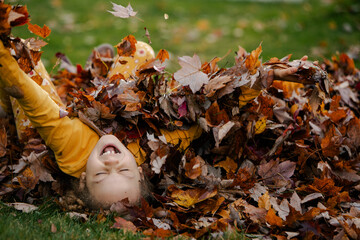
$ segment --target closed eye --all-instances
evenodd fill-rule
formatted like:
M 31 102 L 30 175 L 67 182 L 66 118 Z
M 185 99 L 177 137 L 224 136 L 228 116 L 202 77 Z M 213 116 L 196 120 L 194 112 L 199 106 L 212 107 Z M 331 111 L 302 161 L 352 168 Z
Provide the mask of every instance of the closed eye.
M 106 174 L 106 172 L 99 172 L 98 174 L 97 172 L 95 176 L 100 176 L 98 175 Z
M 122 172 L 129 171 L 129 169 L 120 169 L 119 172 Z

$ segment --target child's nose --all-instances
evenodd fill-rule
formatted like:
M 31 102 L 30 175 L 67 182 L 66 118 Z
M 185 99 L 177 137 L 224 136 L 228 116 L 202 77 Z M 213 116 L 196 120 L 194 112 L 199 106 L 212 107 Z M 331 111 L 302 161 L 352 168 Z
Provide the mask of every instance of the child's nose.
M 117 165 L 119 162 L 120 161 L 116 158 L 108 158 L 106 159 L 105 159 L 104 163 L 106 166 L 110 166 Z

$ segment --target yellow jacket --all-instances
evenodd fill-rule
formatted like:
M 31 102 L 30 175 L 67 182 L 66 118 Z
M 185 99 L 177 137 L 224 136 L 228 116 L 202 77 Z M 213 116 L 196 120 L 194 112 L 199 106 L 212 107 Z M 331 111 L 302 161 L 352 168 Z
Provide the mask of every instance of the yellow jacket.
M 65 173 L 77 177 L 86 170 L 86 162 L 92 150 L 99 139 L 98 135 L 86 125 L 76 118 L 72 119 L 68 117 L 60 118 L 60 108 L 39 85 L 26 75 L 19 67 L 14 58 L 10 55 L 9 50 L 4 47 L 0 40 L 0 86 L 10 95 L 16 97 L 20 105 L 31 122 L 47 145 L 53 150 L 59 167 Z

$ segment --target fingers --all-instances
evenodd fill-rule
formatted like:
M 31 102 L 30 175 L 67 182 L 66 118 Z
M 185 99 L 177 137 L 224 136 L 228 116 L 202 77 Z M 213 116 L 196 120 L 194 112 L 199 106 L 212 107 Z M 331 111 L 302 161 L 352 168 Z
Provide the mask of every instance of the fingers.
M 298 68 L 296 67 L 289 67 L 291 68 L 283 69 L 276 69 L 274 70 L 274 74 L 275 78 L 281 79 L 289 75 L 291 75 L 297 72 Z
M 305 55 L 299 60 L 303 61 L 307 61 L 308 57 L 309 56 Z

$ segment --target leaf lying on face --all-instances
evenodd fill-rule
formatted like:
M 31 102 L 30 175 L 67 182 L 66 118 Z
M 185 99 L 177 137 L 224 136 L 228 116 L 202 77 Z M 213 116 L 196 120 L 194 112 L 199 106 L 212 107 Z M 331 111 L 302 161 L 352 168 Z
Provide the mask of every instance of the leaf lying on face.
M 79 65 L 72 65 L 64 55 L 59 54 L 66 68 L 51 76 L 60 96 L 68 108 L 60 116 L 78 117 L 86 124 L 100 134 L 113 134 L 132 150 L 153 188 L 150 188 L 151 202 L 144 199 L 136 206 L 131 206 L 125 201 L 111 209 L 120 213 L 127 210 L 130 221 L 113 215 L 99 214 L 98 222 L 110 218 L 112 228 L 139 231 L 151 238 L 181 235 L 192 238 L 220 237 L 227 229 L 240 229 L 250 236 L 255 233 L 258 238 L 297 239 L 359 239 L 360 199 L 360 148 L 359 71 L 352 60 L 345 53 L 319 64 L 308 61 L 290 60 L 291 54 L 282 59 L 274 58 L 263 64 L 259 58 L 262 50 L 260 46 L 249 54 L 241 46 L 236 56 L 235 65 L 225 69 L 218 66 L 219 58 L 202 63 L 197 55 L 179 58 L 180 69 L 172 75 L 166 71 L 164 61 L 170 57 L 166 50 L 160 50 L 156 58 L 142 65 L 131 78 L 127 79 L 120 73 L 107 77 L 112 60 L 106 62 L 95 56 L 86 68 Z M 10 119 L 0 119 L 0 193 L 2 201 L 9 202 L 29 200 L 39 203 L 43 196 L 57 196 L 57 202 L 64 209 L 87 216 L 91 215 L 75 193 L 66 188 L 54 157 L 33 128 L 28 128 L 23 133 L 21 142 L 17 137 L 14 122 Z M 39 83 L 43 82 L 39 75 L 33 76 L 44 41 L 32 38 L 24 43 L 6 36 L 7 46 L 11 46 L 21 68 L 30 74 L 33 80 Z M 262 89 L 272 69 L 285 69 L 299 65 L 298 71 L 285 80 L 294 82 L 277 81 L 266 90 Z M 117 45 L 118 55 L 132 57 L 136 49 L 136 38 L 130 35 Z M 5 15 L 0 15 L 1 34 L 8 34 L 12 27 L 7 24 L 11 9 L 2 4 L 0 10 Z M 118 14 L 127 17 L 135 14 L 130 7 L 126 8 L 114 5 Z M 17 19 L 16 14 L 10 18 Z

